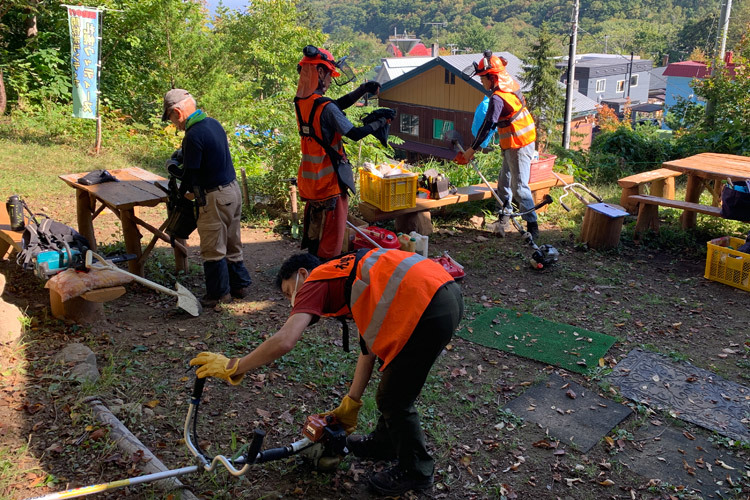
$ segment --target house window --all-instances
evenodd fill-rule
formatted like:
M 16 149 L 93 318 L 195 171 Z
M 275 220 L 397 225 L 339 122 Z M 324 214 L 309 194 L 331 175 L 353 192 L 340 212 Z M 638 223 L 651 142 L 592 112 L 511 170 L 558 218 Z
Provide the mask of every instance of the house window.
M 445 69 L 444 72 L 444 83 L 447 84 L 455 85 L 455 74 L 454 74 L 447 69 Z
M 625 80 L 619 80 L 618 82 L 617 80 L 616 92 L 624 92 L 624 90 Z
M 639 78 L 639 75 L 637 74 L 633 74 L 635 75 L 631 75 L 630 82 L 630 87 L 637 87 Z
M 406 134 L 417 136 L 419 135 L 419 118 L 417 115 L 413 115 L 402 113 L 400 116 L 400 132 Z
M 604 79 L 600 79 L 596 81 L 596 93 L 600 93 L 605 92 L 606 86 L 606 80 Z
M 449 131 L 454 130 L 454 124 L 452 121 L 437 119 L 433 119 L 433 139 L 442 140 L 445 138 L 445 134 Z

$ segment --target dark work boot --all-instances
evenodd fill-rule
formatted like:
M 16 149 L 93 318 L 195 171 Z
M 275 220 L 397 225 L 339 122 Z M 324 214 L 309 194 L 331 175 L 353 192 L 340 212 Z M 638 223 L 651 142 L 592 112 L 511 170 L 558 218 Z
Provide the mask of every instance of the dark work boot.
M 394 460 L 396 457 L 396 452 L 392 445 L 384 439 L 376 438 L 374 432 L 366 435 L 357 435 L 353 434 L 347 437 L 346 441 L 347 449 L 357 457 L 375 460 Z
M 411 472 L 401 468 L 398 465 L 386 470 L 375 474 L 371 476 L 369 482 L 371 487 L 381 495 L 390 496 L 397 496 L 411 490 L 418 491 L 429 488 L 433 485 L 434 481 L 433 475 L 425 476 L 415 472 Z
M 527 222 L 527 230 L 531 235 L 534 240 L 536 240 L 539 234 L 539 230 L 538 223 L 536 222 Z

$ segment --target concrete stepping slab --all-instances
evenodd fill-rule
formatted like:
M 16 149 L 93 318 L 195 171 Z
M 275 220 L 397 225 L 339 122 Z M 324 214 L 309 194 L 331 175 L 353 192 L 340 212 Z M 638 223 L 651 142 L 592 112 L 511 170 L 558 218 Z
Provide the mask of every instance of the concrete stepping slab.
M 704 498 L 733 498 L 734 490 L 749 473 L 747 459 L 733 456 L 729 450 L 716 445 L 705 438 L 693 434 L 688 431 L 674 428 L 663 422 L 659 427 L 648 423 L 633 432 L 633 441 L 626 442 L 624 449 L 616 454 L 617 459 L 634 472 L 647 479 L 658 479 L 676 487 L 683 486 L 701 493 Z
M 527 421 L 533 422 L 548 430 L 550 435 L 564 443 L 577 447 L 581 452 L 586 453 L 592 448 L 617 425 L 632 412 L 628 407 L 606 399 L 576 383 L 565 379 L 556 374 L 551 374 L 547 380 L 533 386 L 507 404 L 504 408 L 511 410 L 513 414 Z
M 634 349 L 614 367 L 613 372 L 606 378 L 610 383 L 618 388 L 623 396 L 656 409 L 666 411 L 672 416 L 716 432 L 726 437 L 750 442 L 750 388 L 728 381 L 713 373 L 683 361 L 675 362 L 661 354 Z

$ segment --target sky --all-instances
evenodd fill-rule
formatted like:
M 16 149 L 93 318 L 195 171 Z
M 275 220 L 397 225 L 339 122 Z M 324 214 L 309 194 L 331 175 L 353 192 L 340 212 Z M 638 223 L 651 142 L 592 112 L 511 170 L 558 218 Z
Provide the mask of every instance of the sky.
M 232 9 L 243 10 L 247 5 L 249 0 L 223 0 L 222 2 L 224 6 Z M 216 8 L 220 2 L 220 0 L 207 0 L 210 12 L 213 14 Z

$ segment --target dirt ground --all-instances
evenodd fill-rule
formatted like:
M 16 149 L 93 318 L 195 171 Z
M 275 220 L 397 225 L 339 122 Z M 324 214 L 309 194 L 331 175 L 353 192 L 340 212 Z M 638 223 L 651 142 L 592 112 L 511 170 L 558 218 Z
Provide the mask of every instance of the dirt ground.
M 16 499 L 138 475 L 141 457 L 122 455 L 81 400 L 94 394 L 109 406 L 137 403 L 117 416 L 170 469 L 192 464 L 181 438 L 193 378 L 186 362 L 202 350 L 222 351 L 232 356 L 246 353 L 283 324 L 290 306 L 272 284 L 280 262 L 299 249 L 286 230 L 272 226 L 244 228 L 245 261 L 254 279 L 249 297 L 194 318 L 175 308 L 175 299 L 132 284 L 125 296 L 106 304 L 104 318 L 87 327 L 52 319 L 47 292 L 40 281 L 10 262 L 0 262 L 0 270 L 9 280 L 3 299 L 24 309 L 31 322 L 21 343 L 0 346 L 0 449 L 24 471 L 7 484 L 0 484 L 0 498 Z M 562 253 L 559 263 L 548 271 L 533 271 L 526 263 L 530 253 L 515 233 L 501 240 L 468 225 L 444 224 L 430 239 L 431 255 L 446 250 L 467 269 L 461 284 L 467 304 L 477 307 L 498 305 L 617 337 L 605 363 L 610 367 L 634 347 L 642 346 L 692 363 L 742 385 L 750 384 L 749 294 L 702 278 L 705 261 L 694 250 L 662 251 L 633 245 L 624 235 L 620 250 L 602 253 L 578 249 L 571 233 L 543 224 L 541 242 L 554 244 Z M 630 471 L 618 448 L 603 440 L 587 454 L 562 445 L 557 449 L 537 446 L 546 437 L 544 428 L 519 421 L 501 410 L 503 405 L 552 371 L 616 401 L 631 405 L 635 411 L 618 429 L 632 431 L 654 415 L 696 435 L 711 437 L 711 432 L 664 415 L 645 412 L 606 387 L 596 373 L 584 376 L 454 338 L 434 368 L 418 407 L 436 463 L 436 485 L 432 490 L 405 498 L 466 499 L 621 499 L 700 498 L 654 477 L 642 477 Z M 209 380 L 201 410 L 200 440 L 210 453 L 232 454 L 260 427 L 267 432 L 265 447 L 280 446 L 296 440 L 305 415 L 333 408 L 344 394 L 357 354 L 342 352 L 339 323 L 323 320 L 308 330 L 294 351 L 271 366 L 250 374 L 238 388 Z M 275 498 L 361 499 L 373 496 L 367 486 L 368 474 L 387 465 L 346 458 L 335 472 L 319 472 L 294 459 L 255 466 L 241 479 L 223 472 L 185 475 L 179 479 L 200 499 Z M 55 356 L 63 347 L 78 341 L 94 350 L 101 378 L 98 384 L 80 386 L 68 377 L 72 367 L 56 363 Z M 97 495 L 97 499 L 180 498 L 145 484 Z M 368 389 L 359 429 L 367 432 L 375 419 L 374 401 L 377 374 Z M 178 280 L 201 296 L 202 274 L 195 272 Z M 155 269 L 167 273 L 163 283 L 170 284 L 168 251 L 163 249 Z M 738 499 L 750 499 L 750 480 L 734 488 Z M 199 265 L 196 234 L 190 241 L 192 264 Z M 750 450 L 739 447 L 730 452 L 747 464 Z M 101 239 L 107 241 L 109 228 L 102 226 Z M 624 448 L 638 445 L 625 439 Z

